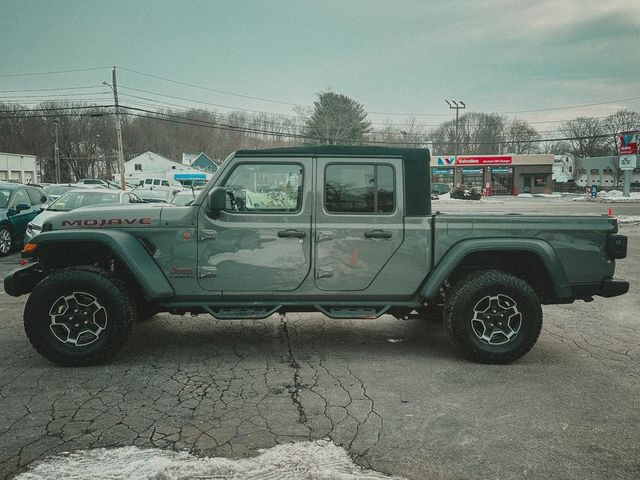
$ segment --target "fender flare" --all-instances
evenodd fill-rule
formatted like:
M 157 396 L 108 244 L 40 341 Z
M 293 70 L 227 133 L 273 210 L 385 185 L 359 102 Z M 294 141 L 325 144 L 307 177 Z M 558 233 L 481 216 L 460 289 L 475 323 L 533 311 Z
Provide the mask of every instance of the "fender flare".
M 42 233 L 33 238 L 30 242 L 37 244 L 36 257 L 41 249 L 48 249 L 53 247 L 57 244 L 69 245 L 75 243 L 98 243 L 105 246 L 122 262 L 132 275 L 147 297 L 151 299 L 161 299 L 170 298 L 175 295 L 175 291 L 158 265 L 139 240 L 129 233 L 117 230 L 103 230 L 72 229 L 68 230 L 51 231 Z
M 498 238 L 479 238 L 460 241 L 448 250 L 436 266 L 427 277 L 420 291 L 420 296 L 430 301 L 436 297 L 442 285 L 454 270 L 468 254 L 486 251 L 517 251 L 534 253 L 541 260 L 550 277 L 557 298 L 562 299 L 574 298 L 573 292 L 568 282 L 564 268 L 556 252 L 548 242 L 538 239 Z

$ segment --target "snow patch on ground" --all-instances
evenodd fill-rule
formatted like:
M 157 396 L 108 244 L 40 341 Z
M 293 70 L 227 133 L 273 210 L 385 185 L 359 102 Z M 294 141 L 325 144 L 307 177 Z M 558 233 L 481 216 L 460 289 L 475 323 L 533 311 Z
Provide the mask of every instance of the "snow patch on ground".
M 633 224 L 637 223 L 640 224 L 640 216 L 626 215 L 619 215 L 621 216 L 617 216 L 618 223 L 621 224 Z
M 516 196 L 519 198 L 533 198 L 533 195 L 528 193 L 521 193 Z
M 625 197 L 622 191 L 616 190 L 612 190 L 607 192 L 599 192 L 597 197 L 593 198 L 589 196 L 584 196 L 572 198 L 573 201 L 592 201 L 597 202 L 599 201 L 609 203 L 613 202 L 617 203 L 632 202 L 636 202 L 640 201 L 640 192 L 630 192 L 630 197 Z
M 446 193 L 442 194 L 439 194 L 437 200 L 432 200 L 435 202 L 444 200 L 448 202 L 455 202 L 476 203 L 485 203 L 486 201 L 481 199 L 479 200 L 461 199 L 457 199 L 451 198 L 451 197 L 450 193 Z
M 390 477 L 354 464 L 345 450 L 326 440 L 320 440 L 313 442 L 303 442 L 279 445 L 270 449 L 261 450 L 259 455 L 253 458 L 234 460 L 218 457 L 199 458 L 185 452 L 175 452 L 156 449 L 142 449 L 132 446 L 114 449 L 103 449 L 87 450 L 51 457 L 15 479 L 20 480 L 80 479 L 139 480 L 167 480 L 213 478 L 220 480 L 284 479 L 331 480 L 371 480 L 392 479 L 401 480 L 400 477 Z

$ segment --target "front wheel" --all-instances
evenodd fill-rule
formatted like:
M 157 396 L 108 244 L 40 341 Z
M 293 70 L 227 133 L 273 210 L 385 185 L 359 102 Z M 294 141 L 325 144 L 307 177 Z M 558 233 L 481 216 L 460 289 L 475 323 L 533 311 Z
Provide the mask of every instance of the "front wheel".
M 51 274 L 36 286 L 27 301 L 24 313 L 24 324 L 27 337 L 33 346 L 40 354 L 51 362 L 66 366 L 76 366 L 91 365 L 103 362 L 111 357 L 124 343 L 136 318 L 136 309 L 120 282 L 104 270 L 91 267 L 70 267 Z
M 538 296 L 529 284 L 517 277 L 498 271 L 488 271 L 469 275 L 454 287 L 445 305 L 444 314 L 444 323 L 449 336 L 465 357 L 473 361 L 482 363 L 505 364 L 510 363 L 522 357 L 531 349 L 538 339 L 542 325 L 542 310 Z

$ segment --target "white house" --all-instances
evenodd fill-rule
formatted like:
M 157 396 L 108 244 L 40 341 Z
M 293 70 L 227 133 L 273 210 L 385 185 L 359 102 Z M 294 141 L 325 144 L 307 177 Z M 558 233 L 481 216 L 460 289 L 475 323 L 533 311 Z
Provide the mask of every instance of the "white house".
M 552 174 L 553 181 L 563 183 L 565 183 L 576 178 L 575 167 L 575 157 L 571 154 L 567 153 L 562 155 L 555 155 L 554 160 Z
M 194 168 L 172 160 L 151 151 L 148 151 L 126 162 L 125 163 L 125 180 L 135 183 L 142 178 L 156 177 L 179 181 L 183 181 L 186 179 L 196 179 L 209 180 L 212 175 L 208 172 Z M 118 179 L 118 173 L 114 176 Z
M 6 181 L 11 180 L 23 183 L 38 183 L 38 178 L 36 168 L 36 157 L 32 155 L 28 155 L 9 153 L 0 153 L 0 181 Z

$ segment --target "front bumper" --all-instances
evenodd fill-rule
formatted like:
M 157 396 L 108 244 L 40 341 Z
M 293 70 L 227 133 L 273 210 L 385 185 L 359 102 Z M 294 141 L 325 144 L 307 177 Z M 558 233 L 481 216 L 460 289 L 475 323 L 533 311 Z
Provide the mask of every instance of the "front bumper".
M 629 290 L 629 282 L 614 278 L 606 279 L 599 283 L 587 284 L 571 285 L 572 290 L 575 298 L 579 299 L 592 297 L 593 296 L 599 296 L 608 298 L 626 294 Z
M 38 263 L 35 263 L 27 266 L 20 267 L 12 271 L 4 277 L 4 290 L 8 295 L 16 297 L 31 292 L 36 285 L 45 277 L 44 272 L 40 271 Z

